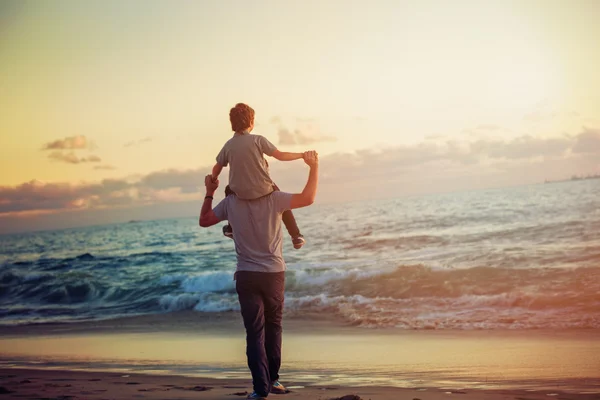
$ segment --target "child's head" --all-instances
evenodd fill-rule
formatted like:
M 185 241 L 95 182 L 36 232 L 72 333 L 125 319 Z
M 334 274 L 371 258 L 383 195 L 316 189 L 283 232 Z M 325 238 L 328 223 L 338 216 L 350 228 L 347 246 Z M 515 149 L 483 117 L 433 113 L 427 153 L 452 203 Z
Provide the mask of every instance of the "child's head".
M 231 109 L 229 114 L 232 127 L 232 130 L 235 132 L 251 131 L 254 126 L 254 117 L 255 113 L 253 109 L 247 105 L 243 103 L 238 103 L 235 107 Z

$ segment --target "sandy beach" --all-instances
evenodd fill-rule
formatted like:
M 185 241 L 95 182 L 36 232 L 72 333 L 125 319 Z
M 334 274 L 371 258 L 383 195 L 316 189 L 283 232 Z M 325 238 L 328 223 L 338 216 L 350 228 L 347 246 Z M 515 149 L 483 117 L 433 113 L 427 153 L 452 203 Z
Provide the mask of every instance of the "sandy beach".
M 448 397 L 531 400 L 552 397 L 561 399 L 600 398 L 599 360 L 600 346 L 599 333 L 594 330 L 550 331 L 431 331 L 375 330 L 360 328 L 314 316 L 309 319 L 290 316 L 285 322 L 282 380 L 293 392 L 275 398 L 335 399 L 347 395 L 356 395 L 363 399 L 436 399 Z M 234 399 L 251 390 L 250 374 L 245 364 L 243 327 L 237 313 L 215 313 L 181 312 L 120 319 L 70 324 L 52 324 L 6 327 L 0 328 L 0 384 L 3 388 L 3 398 L 47 399 L 126 399 L 137 398 L 160 399 Z
M 220 400 L 245 398 L 251 386 L 247 380 L 227 380 L 204 378 L 196 378 L 168 375 L 125 374 L 121 373 L 18 369 L 0 369 L 1 386 L 0 391 L 1 398 L 14 399 L 40 399 L 65 400 L 88 399 L 209 399 Z M 352 400 L 363 399 L 383 400 L 402 399 L 439 400 L 457 397 L 466 400 L 482 399 L 497 400 L 505 399 L 526 400 L 538 400 L 551 398 L 562 399 L 599 399 L 599 394 L 584 394 L 566 393 L 559 390 L 534 391 L 530 390 L 492 390 L 428 388 L 402 388 L 378 386 L 347 387 L 336 385 L 327 385 L 305 386 L 292 384 L 290 393 L 283 395 L 273 395 L 269 396 L 280 400 L 307 399 L 323 400 L 328 399 Z
M 58 0 L 0 0 L 0 399 L 111 400 L 255 399 L 282 400 L 600 400 L 600 0 L 251 0 Z

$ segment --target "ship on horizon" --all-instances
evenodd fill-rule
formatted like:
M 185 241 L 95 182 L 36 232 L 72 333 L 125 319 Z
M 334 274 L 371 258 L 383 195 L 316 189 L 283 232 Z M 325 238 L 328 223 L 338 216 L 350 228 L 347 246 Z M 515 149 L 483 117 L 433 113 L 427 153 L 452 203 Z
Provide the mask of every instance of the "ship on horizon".
M 565 182 L 576 181 L 585 180 L 600 179 L 600 173 L 595 173 L 597 174 L 589 174 L 584 176 L 576 175 L 572 175 L 570 179 L 554 180 L 547 180 L 547 178 L 544 182 L 545 184 L 550 183 L 556 183 Z

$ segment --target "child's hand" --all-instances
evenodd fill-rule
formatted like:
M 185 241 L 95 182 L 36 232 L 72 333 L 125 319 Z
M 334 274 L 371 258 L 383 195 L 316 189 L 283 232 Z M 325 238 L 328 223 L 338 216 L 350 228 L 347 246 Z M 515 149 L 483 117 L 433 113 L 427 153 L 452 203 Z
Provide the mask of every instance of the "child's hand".
M 315 150 L 311 150 L 309 151 L 305 151 L 301 154 L 303 154 L 303 157 L 302 157 L 304 161 L 306 161 L 308 156 L 311 154 L 316 153 L 316 151 Z

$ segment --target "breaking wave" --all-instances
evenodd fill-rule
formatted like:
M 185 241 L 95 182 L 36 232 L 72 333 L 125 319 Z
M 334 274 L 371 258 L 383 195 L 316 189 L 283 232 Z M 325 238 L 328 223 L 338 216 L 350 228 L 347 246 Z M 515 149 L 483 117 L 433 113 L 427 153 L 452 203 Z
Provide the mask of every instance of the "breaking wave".
M 294 251 L 287 239 L 284 244 L 288 271 L 286 275 L 286 313 L 297 316 L 323 315 L 365 328 L 394 327 L 405 329 L 491 329 L 600 328 L 600 181 L 440 195 L 314 208 L 309 211 L 299 210 L 297 218 L 308 243 L 301 251 Z M 239 310 L 233 277 L 235 254 L 233 243 L 221 235 L 219 229 L 199 230 L 196 218 L 189 218 L 4 236 L 0 237 L 0 324 L 27 324 L 36 322 L 95 320 L 121 316 L 194 310 L 201 312 L 234 312 Z

